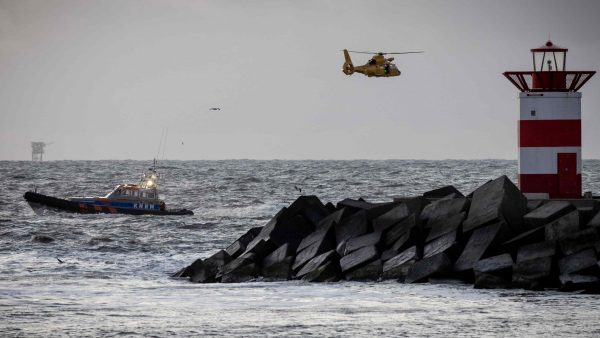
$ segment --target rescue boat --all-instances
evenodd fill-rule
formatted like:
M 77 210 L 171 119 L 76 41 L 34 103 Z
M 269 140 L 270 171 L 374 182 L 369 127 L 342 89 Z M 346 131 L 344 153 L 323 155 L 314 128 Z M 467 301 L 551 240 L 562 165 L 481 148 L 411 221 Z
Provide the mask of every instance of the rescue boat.
M 109 213 L 132 214 L 141 215 L 141 214 L 164 215 L 193 215 L 193 211 L 186 209 L 168 209 L 164 201 L 160 199 L 157 189 L 158 185 L 159 175 L 156 170 L 156 163 L 155 161 L 153 167 L 148 169 L 142 176 L 141 181 L 137 184 L 118 184 L 115 189 L 103 197 L 76 197 L 58 198 L 41 194 L 36 191 L 29 191 L 24 194 L 24 197 L 33 209 L 37 209 L 41 207 L 48 207 L 65 211 L 80 213 Z

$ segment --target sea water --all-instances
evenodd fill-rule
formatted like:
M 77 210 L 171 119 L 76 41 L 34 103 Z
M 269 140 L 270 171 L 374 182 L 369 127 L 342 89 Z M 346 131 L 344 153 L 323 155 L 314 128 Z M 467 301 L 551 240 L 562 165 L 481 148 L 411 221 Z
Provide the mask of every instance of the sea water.
M 168 278 L 170 274 L 227 246 L 251 227 L 264 225 L 280 208 L 289 204 L 301 193 L 317 195 L 324 202 L 360 197 L 373 202 L 389 201 L 396 196 L 413 196 L 450 183 L 466 194 L 490 179 L 505 175 L 516 182 L 516 161 L 494 160 L 463 161 L 459 160 L 429 161 L 394 160 L 386 161 L 268 161 L 233 160 L 229 161 L 163 161 L 158 164 L 161 176 L 160 192 L 168 207 L 182 207 L 194 210 L 195 216 L 143 216 L 103 214 L 82 215 L 51 211 L 34 213 L 22 196 L 28 189 L 59 197 L 105 195 L 119 183 L 137 181 L 150 162 L 117 161 L 0 162 L 0 336 L 16 337 L 209 336 L 395 336 L 600 336 L 600 296 L 563 293 L 557 291 L 533 292 L 521 290 L 474 290 L 471 285 L 401 284 L 393 281 L 365 283 L 360 282 L 310 283 L 295 281 L 270 283 L 262 281 L 237 284 L 193 284 L 185 280 Z M 600 160 L 584 161 L 583 185 L 585 190 L 600 194 Z

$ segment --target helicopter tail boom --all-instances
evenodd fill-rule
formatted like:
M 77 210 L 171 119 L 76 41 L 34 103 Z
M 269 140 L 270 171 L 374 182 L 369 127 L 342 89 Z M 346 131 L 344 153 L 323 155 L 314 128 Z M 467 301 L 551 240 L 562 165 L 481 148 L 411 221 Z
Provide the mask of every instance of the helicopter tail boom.
M 345 64 L 344 62 L 342 71 L 347 75 L 352 75 L 354 72 L 354 67 L 348 51 L 349 50 L 344 49 L 343 52 L 344 52 Z

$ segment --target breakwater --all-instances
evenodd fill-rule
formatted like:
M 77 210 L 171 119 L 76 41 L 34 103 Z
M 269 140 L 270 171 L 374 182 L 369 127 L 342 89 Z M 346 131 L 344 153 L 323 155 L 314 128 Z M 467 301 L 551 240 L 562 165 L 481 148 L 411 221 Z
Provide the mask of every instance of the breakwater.
M 600 267 L 597 254 L 600 249 L 600 202 L 592 199 L 578 200 L 528 200 L 505 175 L 486 183 L 467 196 L 450 185 L 426 192 L 420 196 L 396 199 L 386 203 L 372 203 L 362 200 L 345 199 L 335 205 L 322 203 L 317 196 L 302 196 L 290 205 L 280 210 L 265 226 L 252 228 L 229 246 L 207 258 L 201 258 L 172 275 L 198 283 L 251 281 L 260 278 L 264 280 L 279 280 L 300 279 L 311 282 L 333 282 L 341 280 L 397 280 L 404 283 L 451 280 L 472 282 L 476 288 L 522 288 L 536 290 L 555 287 L 565 291 L 581 290 L 596 293 L 600 290 Z

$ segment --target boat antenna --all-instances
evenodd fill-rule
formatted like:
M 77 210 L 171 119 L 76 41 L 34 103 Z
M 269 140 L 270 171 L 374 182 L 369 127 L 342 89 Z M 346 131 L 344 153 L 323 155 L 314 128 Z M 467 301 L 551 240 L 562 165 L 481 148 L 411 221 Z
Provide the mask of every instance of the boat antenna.
M 165 154 L 167 141 L 168 131 L 168 127 L 166 127 L 165 132 L 165 136 L 163 146 L 162 154 L 162 158 L 165 159 Z

